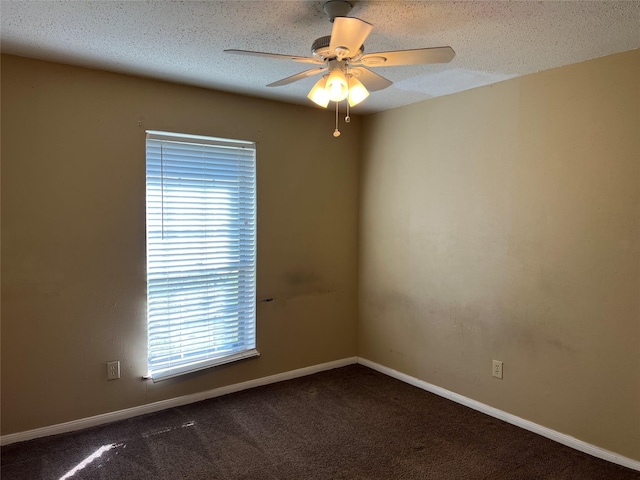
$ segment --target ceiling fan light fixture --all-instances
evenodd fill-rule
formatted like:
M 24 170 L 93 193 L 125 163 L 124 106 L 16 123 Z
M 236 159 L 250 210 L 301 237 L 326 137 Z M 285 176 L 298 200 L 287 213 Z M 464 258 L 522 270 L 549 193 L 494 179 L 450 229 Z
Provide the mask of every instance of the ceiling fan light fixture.
M 341 68 L 332 68 L 326 83 L 326 89 L 329 95 L 330 101 L 338 102 L 347 98 L 348 90 L 348 84 L 344 73 Z
M 351 75 L 348 82 L 348 94 L 347 99 L 350 107 L 354 107 L 356 105 L 360 103 L 368 97 L 369 93 L 362 83 L 358 79 Z
M 312 88 L 307 96 L 311 101 L 326 109 L 330 101 L 329 94 L 328 90 L 326 89 L 327 79 L 323 76 Z
M 323 7 L 333 25 L 331 35 L 320 37 L 314 41 L 311 48 L 312 56 L 308 57 L 242 50 L 228 49 L 227 53 L 265 57 L 311 64 L 316 66 L 267 85 L 267 87 L 283 86 L 316 75 L 323 75 L 307 94 L 308 98 L 320 107 L 327 108 L 330 102 L 334 102 L 336 109 L 336 127 L 333 136 L 339 136 L 338 124 L 339 104 L 346 99 L 346 113 L 345 122 L 350 123 L 349 108 L 358 105 L 369 96 L 369 90 L 378 91 L 390 86 L 392 82 L 366 67 L 397 66 L 442 63 L 449 63 L 454 57 L 456 52 L 450 47 L 436 47 L 389 51 L 364 54 L 364 43 L 373 29 L 373 25 L 361 19 L 347 16 L 353 4 L 346 0 L 326 0 Z

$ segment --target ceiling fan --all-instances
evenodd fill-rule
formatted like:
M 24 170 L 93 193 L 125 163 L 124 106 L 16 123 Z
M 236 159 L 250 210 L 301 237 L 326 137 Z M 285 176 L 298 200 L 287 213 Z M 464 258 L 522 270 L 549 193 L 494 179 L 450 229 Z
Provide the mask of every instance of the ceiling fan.
M 345 120 L 349 122 L 349 108 L 358 104 L 369 96 L 369 91 L 377 91 L 389 87 L 393 82 L 374 72 L 369 68 L 450 62 L 456 54 L 450 46 L 370 53 L 364 53 L 364 42 L 373 29 L 373 25 L 358 18 L 346 16 L 352 8 L 352 4 L 344 0 L 329 0 L 322 6 L 333 25 L 331 35 L 317 38 L 311 46 L 312 56 L 307 57 L 232 49 L 223 50 L 227 53 L 256 56 L 292 61 L 314 65 L 315 67 L 266 85 L 270 87 L 283 86 L 312 76 L 322 74 L 322 78 L 317 82 L 308 94 L 308 98 L 325 109 L 331 101 L 336 102 L 336 128 L 333 135 L 336 137 L 340 135 L 338 128 L 338 103 L 347 99 L 347 116 Z

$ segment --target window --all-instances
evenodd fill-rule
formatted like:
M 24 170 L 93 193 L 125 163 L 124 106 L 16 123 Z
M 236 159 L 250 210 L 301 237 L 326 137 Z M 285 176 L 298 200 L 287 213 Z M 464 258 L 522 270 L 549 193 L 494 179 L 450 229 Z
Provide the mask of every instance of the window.
M 249 142 L 154 131 L 148 131 L 146 141 L 146 181 L 148 361 L 149 375 L 154 381 L 252 356 L 257 356 L 255 326 L 256 234 L 256 151 L 254 143 Z

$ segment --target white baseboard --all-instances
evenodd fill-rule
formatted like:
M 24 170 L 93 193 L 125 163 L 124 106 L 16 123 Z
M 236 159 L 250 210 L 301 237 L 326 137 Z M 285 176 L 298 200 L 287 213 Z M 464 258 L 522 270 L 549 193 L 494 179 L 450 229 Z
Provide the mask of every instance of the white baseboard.
M 189 395 L 174 398 L 81 419 L 17 433 L 0 436 L 0 446 L 42 437 L 79 430 L 158 411 L 188 404 L 256 387 L 305 376 L 316 373 L 357 363 L 357 356 L 298 369 L 252 380 Z
M 360 357 L 358 363 L 414 386 L 486 414 L 540 435 L 577 450 L 622 466 L 640 471 L 640 462 L 582 441 L 573 437 L 542 426 L 474 400 L 429 383 Z

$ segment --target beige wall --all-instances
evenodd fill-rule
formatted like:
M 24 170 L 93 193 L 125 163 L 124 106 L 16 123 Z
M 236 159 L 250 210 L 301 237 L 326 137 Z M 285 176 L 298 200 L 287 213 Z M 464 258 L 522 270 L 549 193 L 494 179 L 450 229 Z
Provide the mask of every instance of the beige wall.
M 357 210 L 360 119 L 355 118 L 339 139 L 333 139 L 333 114 L 315 109 L 247 98 L 176 85 L 9 56 L 2 56 L 2 434 L 8 434 L 126 408 L 356 355 Z M 275 298 L 271 303 L 258 303 L 258 347 L 262 357 L 155 384 L 140 379 L 146 372 L 145 262 L 145 128 L 245 139 L 258 142 L 258 299 Z M 122 379 L 107 383 L 105 362 L 117 359 L 122 362 Z
M 331 138 L 333 116 L 328 112 L 9 56 L 2 56 L 2 435 L 183 395 L 357 354 L 487 404 L 640 461 L 640 53 L 635 51 L 518 79 L 382 113 L 355 120 L 338 140 Z M 258 304 L 258 344 L 262 357 L 156 384 L 139 380 L 145 369 L 144 129 L 155 129 L 257 140 L 258 146 L 259 232 L 258 299 L 274 297 L 276 301 Z M 356 351 L 358 196 L 360 182 L 359 344 Z M 121 359 L 123 379 L 106 382 L 105 361 Z M 504 361 L 505 380 L 492 379 L 489 369 L 493 358 Z
M 360 356 L 601 447 L 640 461 L 640 51 L 633 51 L 517 79 L 365 117 L 361 182 L 358 352 Z M 504 361 L 504 380 L 491 378 L 491 359 Z

